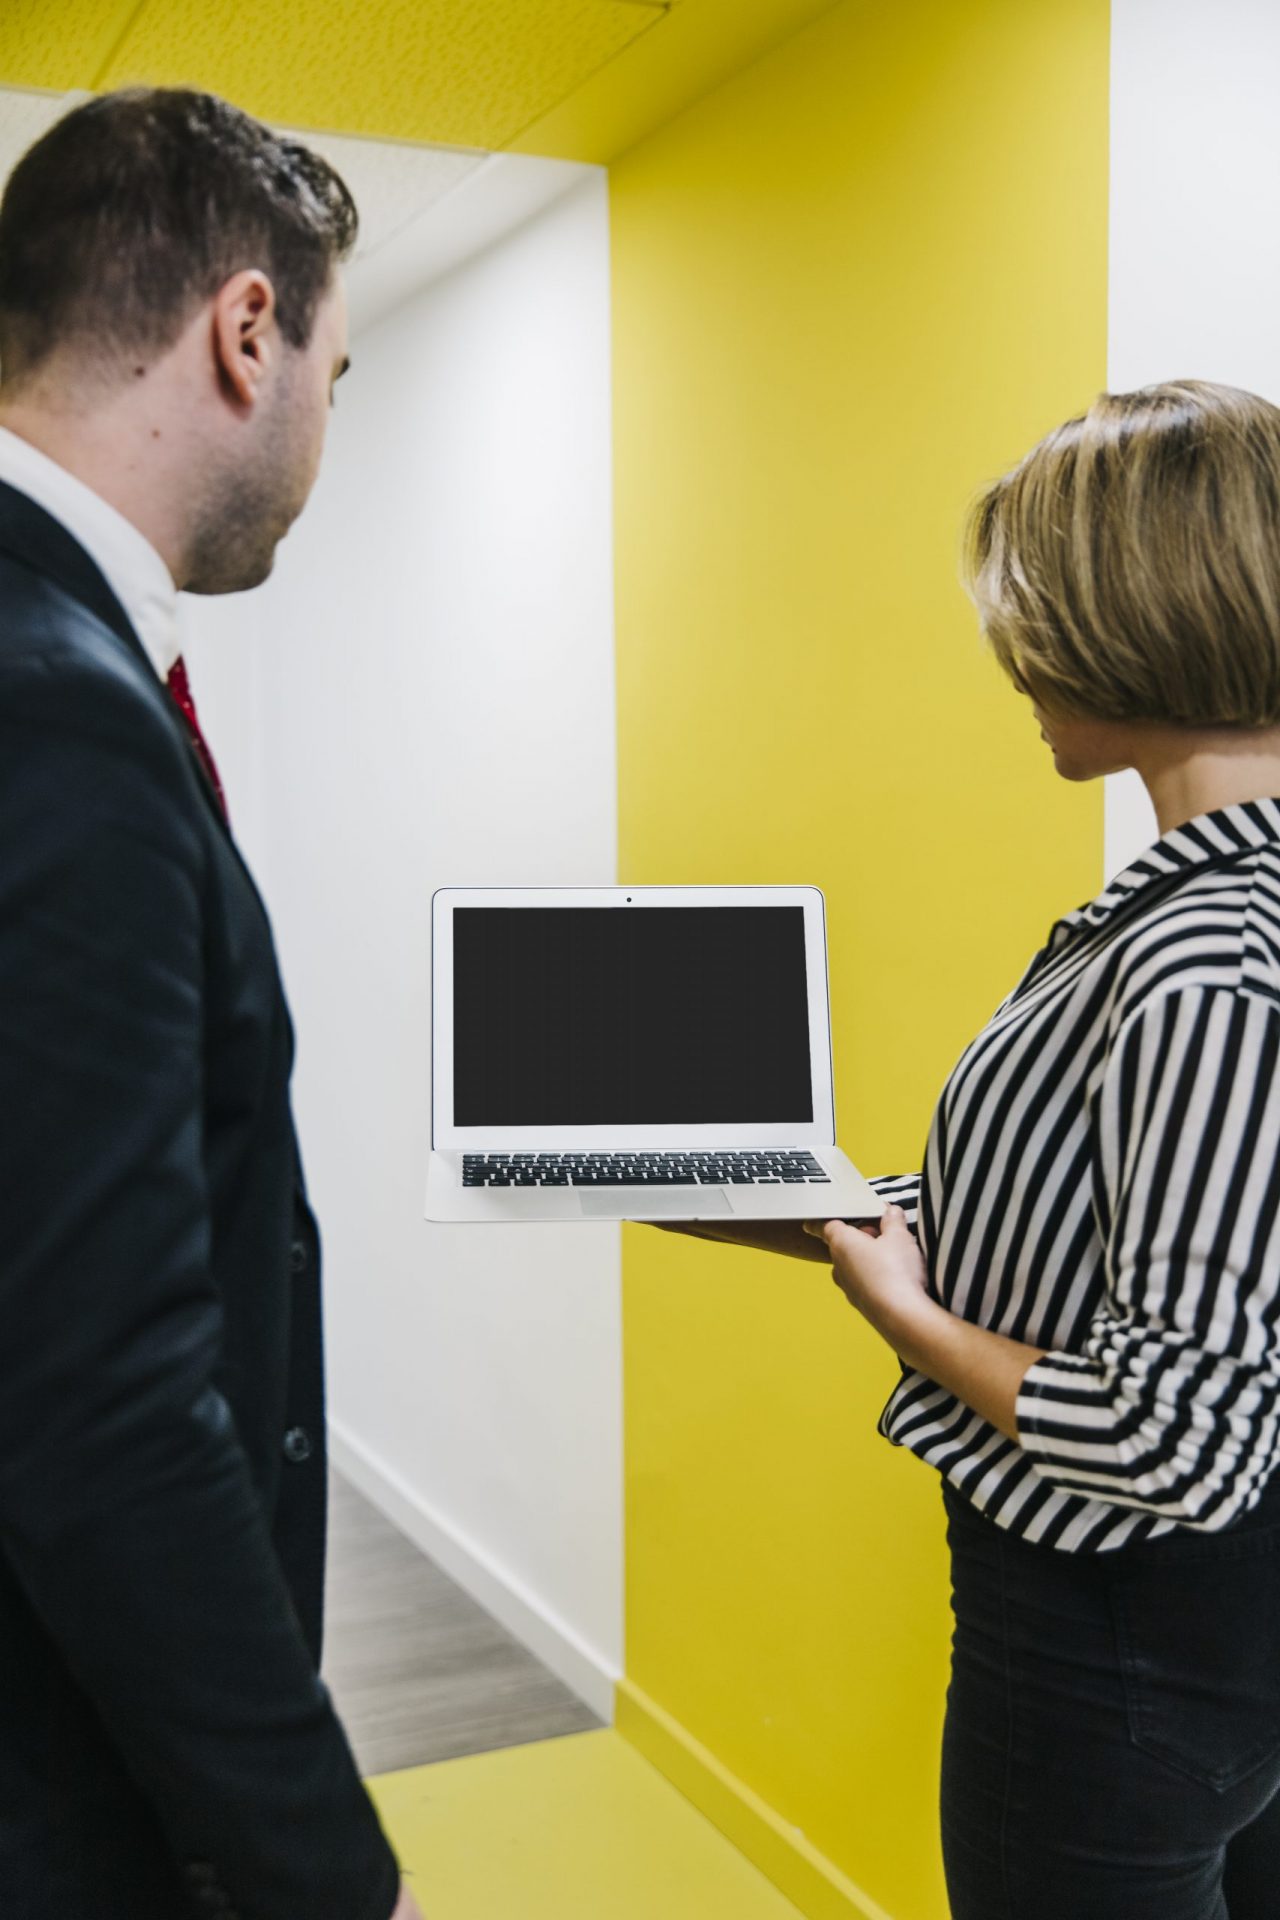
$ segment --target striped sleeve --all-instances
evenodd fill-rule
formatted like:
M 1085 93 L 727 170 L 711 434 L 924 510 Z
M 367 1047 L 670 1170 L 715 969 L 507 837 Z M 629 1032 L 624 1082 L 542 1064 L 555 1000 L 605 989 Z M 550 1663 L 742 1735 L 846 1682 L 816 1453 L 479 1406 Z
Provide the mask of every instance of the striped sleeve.
M 1280 1005 L 1221 986 L 1169 991 L 1130 1016 L 1112 1046 L 1092 1109 L 1096 1205 L 1105 1251 L 1105 1293 L 1081 1353 L 1051 1352 L 1032 1365 L 1023 1382 L 1015 1410 L 1021 1442 L 1041 1474 L 1062 1488 L 1204 1530 L 1222 1529 L 1253 1504 L 1277 1457 L 1280 1398 L 1276 1329 L 1280 1285 Z
M 881 1199 L 902 1209 L 912 1232 L 916 1232 L 920 1200 L 921 1174 L 917 1172 L 906 1175 L 880 1176 L 871 1178 L 868 1183 Z

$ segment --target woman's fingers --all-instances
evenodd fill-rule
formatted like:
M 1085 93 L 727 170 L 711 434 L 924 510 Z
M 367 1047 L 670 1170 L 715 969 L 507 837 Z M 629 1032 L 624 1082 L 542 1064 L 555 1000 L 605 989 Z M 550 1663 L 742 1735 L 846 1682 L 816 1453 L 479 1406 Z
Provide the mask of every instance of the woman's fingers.
M 880 1221 L 854 1224 L 842 1220 L 818 1221 L 804 1221 L 801 1226 L 805 1234 L 815 1238 L 826 1240 L 828 1246 L 834 1248 L 843 1243 L 848 1245 L 848 1237 L 855 1233 L 868 1238 L 878 1238 L 887 1225 L 905 1224 L 905 1216 L 900 1209 L 890 1208 Z M 896 1221 L 890 1222 L 890 1214 L 897 1215 Z

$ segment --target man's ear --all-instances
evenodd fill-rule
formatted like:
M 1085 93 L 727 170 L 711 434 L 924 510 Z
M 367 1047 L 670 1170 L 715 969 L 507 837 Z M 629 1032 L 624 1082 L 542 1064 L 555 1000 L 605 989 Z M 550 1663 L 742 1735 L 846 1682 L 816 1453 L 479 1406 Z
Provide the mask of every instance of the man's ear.
M 245 269 L 230 278 L 219 290 L 213 302 L 213 344 L 218 374 L 238 403 L 247 408 L 252 407 L 277 354 L 279 341 L 274 288 L 268 276 L 259 269 Z

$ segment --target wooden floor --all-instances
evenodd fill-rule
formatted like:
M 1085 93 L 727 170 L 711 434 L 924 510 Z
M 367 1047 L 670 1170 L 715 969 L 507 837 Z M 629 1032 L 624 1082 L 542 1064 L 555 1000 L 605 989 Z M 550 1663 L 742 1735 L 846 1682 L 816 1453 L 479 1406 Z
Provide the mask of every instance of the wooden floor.
M 427 1559 L 356 1491 L 335 1475 L 332 1479 L 324 1673 L 363 1774 L 368 1776 L 598 1728 L 598 1718 L 532 1655 Z

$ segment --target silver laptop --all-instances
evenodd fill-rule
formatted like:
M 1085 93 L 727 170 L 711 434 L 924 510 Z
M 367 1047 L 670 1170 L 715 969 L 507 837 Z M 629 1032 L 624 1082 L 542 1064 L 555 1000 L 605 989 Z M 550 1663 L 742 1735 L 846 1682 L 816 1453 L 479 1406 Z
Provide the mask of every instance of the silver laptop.
M 433 898 L 433 1107 L 426 1215 L 438 1222 L 879 1218 L 883 1204 L 836 1144 L 823 895 L 815 887 L 620 887 L 568 889 L 444 889 Z

